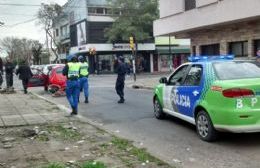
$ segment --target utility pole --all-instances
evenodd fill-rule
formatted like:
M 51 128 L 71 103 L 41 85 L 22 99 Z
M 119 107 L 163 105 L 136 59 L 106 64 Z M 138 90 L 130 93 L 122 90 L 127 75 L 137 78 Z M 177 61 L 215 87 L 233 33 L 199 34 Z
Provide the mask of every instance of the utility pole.
M 169 64 L 170 68 L 170 72 L 172 72 L 173 66 L 172 64 L 173 60 L 172 54 L 171 43 L 171 36 L 169 33 L 169 52 L 170 66 Z
M 132 58 L 133 56 L 132 61 L 133 67 L 134 81 L 136 81 L 136 63 L 137 49 L 137 43 L 134 35 L 133 35 L 129 38 L 130 42 L 130 47 L 132 50 Z

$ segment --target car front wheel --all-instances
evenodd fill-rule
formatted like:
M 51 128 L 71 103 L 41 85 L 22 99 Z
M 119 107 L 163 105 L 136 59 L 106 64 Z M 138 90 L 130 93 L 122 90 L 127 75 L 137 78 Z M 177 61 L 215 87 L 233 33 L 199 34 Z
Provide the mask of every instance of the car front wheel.
M 165 118 L 165 114 L 162 109 L 162 107 L 157 97 L 156 97 L 154 101 L 154 114 L 157 119 L 164 119 Z
M 196 127 L 197 133 L 202 140 L 209 142 L 215 141 L 217 138 L 217 132 L 214 127 L 211 120 L 209 115 L 208 114 L 208 113 L 203 110 L 199 111 L 196 117 Z

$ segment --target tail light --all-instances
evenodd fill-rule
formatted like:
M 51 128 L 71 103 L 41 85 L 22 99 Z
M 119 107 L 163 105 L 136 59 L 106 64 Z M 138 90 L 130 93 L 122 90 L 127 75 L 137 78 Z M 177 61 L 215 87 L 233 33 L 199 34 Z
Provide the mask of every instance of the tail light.
M 254 96 L 254 92 L 252 90 L 248 89 L 237 88 L 233 88 L 231 89 L 227 89 L 222 91 L 223 96 L 225 97 L 232 98 L 243 97 L 247 97 Z

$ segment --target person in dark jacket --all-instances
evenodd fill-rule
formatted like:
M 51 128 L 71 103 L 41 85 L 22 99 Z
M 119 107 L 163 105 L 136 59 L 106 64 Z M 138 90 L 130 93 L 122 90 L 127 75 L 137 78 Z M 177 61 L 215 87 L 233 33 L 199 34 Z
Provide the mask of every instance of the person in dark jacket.
M 120 98 L 121 99 L 117 102 L 119 103 L 123 103 L 125 102 L 124 95 L 124 89 L 125 81 L 125 77 L 127 70 L 125 63 L 123 62 L 124 58 L 121 56 L 119 56 L 117 62 L 118 60 L 117 64 L 118 62 L 117 69 L 117 74 L 118 74 L 115 88 L 117 93 Z
M 3 76 L 3 62 L 1 58 L 0 59 L 0 89 L 2 89 L 3 78 L 2 74 Z
M 19 75 L 19 79 L 23 81 L 22 82 L 24 90 L 24 94 L 27 94 L 27 87 L 29 80 L 33 75 L 30 68 L 26 63 L 26 61 L 25 61 L 20 65 L 19 66 L 16 72 L 16 75 Z
M 7 88 L 12 88 L 13 86 L 13 74 L 15 67 L 13 63 L 11 62 L 10 58 L 7 58 L 7 61 L 5 65 L 6 78 L 6 82 Z

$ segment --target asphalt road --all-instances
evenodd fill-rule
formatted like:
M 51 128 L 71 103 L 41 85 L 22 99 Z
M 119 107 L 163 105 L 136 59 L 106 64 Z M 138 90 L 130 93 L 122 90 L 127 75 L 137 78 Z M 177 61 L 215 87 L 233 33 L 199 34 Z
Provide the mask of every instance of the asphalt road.
M 197 137 L 194 126 L 180 120 L 172 117 L 165 120 L 158 120 L 153 117 L 152 91 L 146 90 L 135 90 L 127 87 L 125 91 L 126 97 L 126 104 L 117 104 L 118 98 L 114 90 L 115 76 L 96 76 L 90 78 L 90 104 L 79 103 L 79 114 L 99 124 L 105 128 L 118 134 L 120 136 L 132 140 L 137 146 L 147 148 L 149 152 L 173 165 L 178 167 L 197 168 L 260 168 L 260 134 L 223 134 L 218 142 L 212 143 L 203 142 Z M 32 89 L 32 91 L 42 95 L 60 104 L 68 105 L 65 97 L 53 98 L 47 94 L 43 94 L 42 88 L 38 89 Z M 83 95 L 80 100 L 83 102 Z

